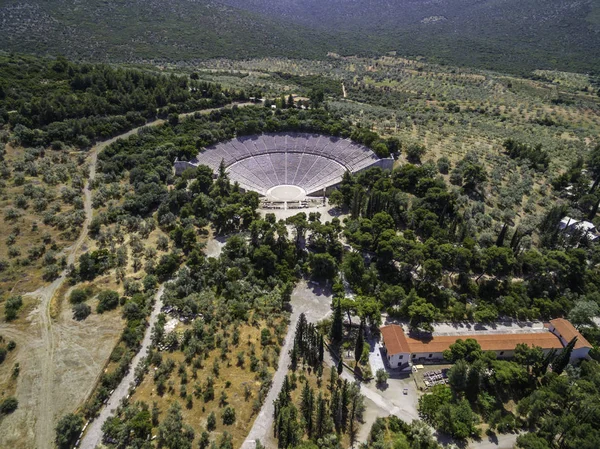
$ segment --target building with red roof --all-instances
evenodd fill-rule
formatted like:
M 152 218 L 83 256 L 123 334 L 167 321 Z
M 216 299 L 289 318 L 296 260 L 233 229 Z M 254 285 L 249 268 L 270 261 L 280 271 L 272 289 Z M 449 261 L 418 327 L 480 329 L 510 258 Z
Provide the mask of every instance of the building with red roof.
M 475 339 L 484 351 L 494 351 L 498 358 L 512 358 L 517 345 L 522 344 L 541 347 L 545 354 L 553 350 L 559 350 L 566 346 L 576 336 L 577 340 L 571 358 L 574 360 L 586 358 L 592 346 L 567 319 L 554 319 L 548 324 L 545 331 L 524 333 L 478 333 L 444 336 L 432 336 L 427 339 L 408 337 L 401 326 L 394 324 L 381 327 L 383 344 L 390 367 L 395 368 L 407 366 L 411 363 L 421 363 L 445 360 L 442 353 L 459 339 Z

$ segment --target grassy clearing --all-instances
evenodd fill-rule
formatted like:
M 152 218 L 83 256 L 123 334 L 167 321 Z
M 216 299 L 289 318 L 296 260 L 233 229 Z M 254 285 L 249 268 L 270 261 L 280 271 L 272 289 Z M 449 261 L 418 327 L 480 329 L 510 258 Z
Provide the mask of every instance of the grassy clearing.
M 207 418 L 212 412 L 217 416 L 216 428 L 210 432 L 211 440 L 215 440 L 226 431 L 232 435 L 234 447 L 238 447 L 243 441 L 252 425 L 261 404 L 261 383 L 257 378 L 257 372 L 252 370 L 250 356 L 254 348 L 257 357 L 268 366 L 267 371 L 271 376 L 277 367 L 279 345 L 276 338 L 266 347 L 261 347 L 261 330 L 267 326 L 265 322 L 256 322 L 254 326 L 242 324 L 237 327 L 239 331 L 239 342 L 236 346 L 229 340 L 227 352 L 217 348 L 208 352 L 201 362 L 201 367 L 197 367 L 196 362 L 191 366 L 185 363 L 185 354 L 180 351 L 160 351 L 163 365 L 169 358 L 175 362 L 175 369 L 168 378 L 166 391 L 161 395 L 153 376 L 160 368 L 151 365 L 149 372 L 131 397 L 129 402 L 142 401 L 151 406 L 155 401 L 161 411 L 160 420 L 164 417 L 166 412 L 172 403 L 177 401 L 181 404 L 184 422 L 194 429 L 196 437 L 193 446 L 197 446 L 197 441 L 202 431 L 207 429 Z M 236 420 L 233 425 L 224 425 L 221 415 L 227 405 L 235 410 Z M 206 389 L 206 381 L 211 376 L 214 380 L 214 399 L 204 401 L 203 394 Z M 179 323 L 174 330 L 180 336 L 192 326 Z M 226 331 L 221 331 L 215 338 L 227 341 Z M 244 364 L 239 364 L 238 357 L 239 352 L 244 352 Z M 221 400 L 223 391 L 227 397 L 223 403 Z M 218 376 L 214 367 L 218 363 Z M 271 327 L 271 332 L 275 334 L 275 329 Z M 153 435 L 158 431 L 154 428 Z
M 78 236 L 84 218 L 82 194 L 81 190 L 86 171 L 81 154 L 62 151 L 27 149 L 7 145 L 4 163 L 6 170 L 4 180 L 0 182 L 0 206 L 3 224 L 0 228 L 0 259 L 5 267 L 0 273 L 0 298 L 5 299 L 8 294 L 20 294 L 34 291 L 47 282 L 51 281 L 62 268 L 64 251 Z

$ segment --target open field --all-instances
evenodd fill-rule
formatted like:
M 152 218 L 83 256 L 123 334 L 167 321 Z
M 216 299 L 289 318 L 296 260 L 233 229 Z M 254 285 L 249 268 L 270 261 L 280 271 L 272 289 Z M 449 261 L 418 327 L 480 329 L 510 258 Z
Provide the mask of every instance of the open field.
M 3 265 L 0 275 L 0 299 L 6 299 L 6 295 L 16 295 L 34 291 L 47 282 L 56 278 L 65 259 L 66 249 L 77 237 L 85 215 L 83 210 L 82 181 L 86 175 L 85 153 L 47 150 L 41 153 L 8 144 L 6 148 L 5 166 L 9 171 L 8 181 L 3 182 L 5 188 L 0 188 L 0 209 L 2 213 L 2 226 L 0 226 L 0 261 Z
M 179 402 L 182 406 L 183 421 L 192 427 L 198 438 L 202 431 L 207 429 L 207 418 L 210 413 L 215 413 L 217 420 L 216 428 L 211 432 L 211 439 L 217 439 L 226 431 L 232 435 L 234 447 L 239 446 L 246 436 L 256 416 L 256 402 L 259 398 L 261 382 L 256 378 L 258 373 L 251 371 L 249 356 L 254 349 L 260 358 L 267 361 L 270 373 L 275 372 L 278 346 L 269 347 L 261 353 L 260 333 L 265 324 L 257 322 L 254 326 L 243 325 L 239 327 L 239 344 L 230 346 L 225 359 L 219 348 L 208 353 L 202 361 L 202 367 L 197 369 L 186 366 L 184 354 L 180 351 L 160 351 L 164 363 L 172 359 L 177 367 L 168 380 L 167 392 L 160 394 L 157 390 L 157 386 L 153 377 L 158 368 L 153 366 L 141 384 L 130 398 L 130 402 L 142 401 L 150 405 L 156 403 L 163 417 L 173 402 Z M 227 405 L 235 409 L 236 419 L 234 425 L 224 425 L 221 418 L 222 412 Z M 204 400 L 201 391 L 206 388 L 205 383 L 210 376 L 214 379 L 214 399 Z M 237 356 L 238 352 L 244 352 L 245 360 L 243 365 L 238 365 Z M 180 335 L 189 327 L 179 325 L 173 330 Z M 219 400 L 223 392 L 228 396 L 224 401 Z M 215 363 L 219 364 L 218 375 L 214 369 Z M 217 339 L 223 338 L 218 334 Z

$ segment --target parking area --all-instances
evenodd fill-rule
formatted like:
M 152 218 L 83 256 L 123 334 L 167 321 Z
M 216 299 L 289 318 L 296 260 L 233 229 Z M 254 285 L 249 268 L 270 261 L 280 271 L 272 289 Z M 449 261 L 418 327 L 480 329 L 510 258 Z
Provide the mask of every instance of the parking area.
M 443 384 L 447 383 L 447 371 L 453 365 L 447 364 L 442 365 L 413 365 L 413 375 L 417 388 L 421 391 L 425 391 L 434 386 L 439 384 Z

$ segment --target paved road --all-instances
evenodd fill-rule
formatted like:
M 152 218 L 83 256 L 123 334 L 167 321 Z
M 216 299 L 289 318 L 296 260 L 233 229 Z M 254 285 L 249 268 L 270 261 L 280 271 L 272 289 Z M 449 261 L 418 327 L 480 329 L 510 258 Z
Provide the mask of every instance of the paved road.
M 120 404 L 122 399 L 128 396 L 130 387 L 134 384 L 135 369 L 132 367 L 137 367 L 143 357 L 146 356 L 151 344 L 151 332 L 156 322 L 163 304 L 162 296 L 164 291 L 164 284 L 161 285 L 154 298 L 154 306 L 150 316 L 148 328 L 147 326 L 140 349 L 131 362 L 130 369 L 126 375 L 110 397 L 107 404 L 102 408 L 98 417 L 90 423 L 82 440 L 79 447 L 83 449 L 93 449 L 102 441 L 102 426 L 107 419 L 112 415 L 114 411 Z
M 485 435 L 481 441 L 474 441 L 469 443 L 468 448 L 471 449 L 513 449 L 514 445 L 516 444 L 516 440 L 519 434 L 498 434 L 495 439 L 491 440 Z

